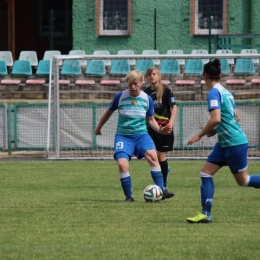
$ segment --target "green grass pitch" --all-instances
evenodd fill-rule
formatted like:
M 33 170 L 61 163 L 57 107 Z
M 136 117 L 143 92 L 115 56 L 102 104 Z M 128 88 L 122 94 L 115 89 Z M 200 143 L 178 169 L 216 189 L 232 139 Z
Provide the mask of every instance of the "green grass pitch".
M 38 259 L 90 259 L 136 259 L 237 259 L 260 259 L 260 189 L 238 187 L 227 167 L 220 170 L 214 178 L 215 184 L 215 194 L 213 210 L 213 224 L 189 224 L 184 220 L 201 210 L 200 201 L 200 182 L 199 173 L 204 161 L 168 161 L 171 168 L 169 179 L 169 190 L 176 192 L 174 198 L 156 203 L 145 203 L 142 194 L 143 190 L 147 185 L 152 183 L 148 164 L 144 161 L 131 160 L 130 167 L 135 203 L 123 203 L 124 197 L 119 180 L 117 166 L 115 161 L 29 161 L 0 162 L 0 259 L 17 259 L 21 260 Z M 260 173 L 260 161 L 249 161 L 249 173 Z

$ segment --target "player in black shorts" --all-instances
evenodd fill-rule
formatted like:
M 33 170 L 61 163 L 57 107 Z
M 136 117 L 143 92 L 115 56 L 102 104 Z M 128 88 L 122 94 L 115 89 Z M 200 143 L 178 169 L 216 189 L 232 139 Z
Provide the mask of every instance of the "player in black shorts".
M 154 116 L 159 125 L 164 126 L 168 124 L 174 125 L 175 118 L 177 113 L 177 108 L 176 101 L 173 94 L 171 89 L 167 86 L 162 84 L 160 70 L 156 67 L 150 67 L 145 74 L 145 78 L 150 82 L 150 86 L 143 91 L 151 96 L 154 102 L 154 109 L 155 113 Z M 157 152 L 158 158 L 162 171 L 165 188 L 167 188 L 167 182 L 169 169 L 167 160 L 166 156 L 168 151 L 173 151 L 174 136 L 174 132 L 168 135 L 162 135 L 157 133 L 150 127 L 148 127 L 148 132 L 152 138 L 155 144 Z

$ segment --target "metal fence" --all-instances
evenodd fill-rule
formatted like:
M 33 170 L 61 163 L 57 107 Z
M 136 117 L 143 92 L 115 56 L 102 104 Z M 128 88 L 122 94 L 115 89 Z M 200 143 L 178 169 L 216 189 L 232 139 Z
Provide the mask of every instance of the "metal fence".
M 73 157 L 74 159 L 83 154 L 85 159 L 98 158 L 104 159 L 109 158 L 113 158 L 113 142 L 117 119 L 116 114 L 112 117 L 107 128 L 103 132 L 102 137 L 97 138 L 93 133 L 100 116 L 107 107 L 108 104 L 85 103 L 69 103 L 61 105 L 60 117 L 61 123 L 61 133 L 60 140 L 56 140 L 53 131 L 49 136 L 49 150 L 50 156 L 54 151 L 57 143 L 61 143 L 60 153 L 65 152 L 65 156 Z M 32 150 L 44 150 L 47 146 L 47 130 L 48 108 L 48 104 L 16 104 L 12 105 L 0 104 L 0 144 L 0 150 L 8 150 L 11 155 L 11 151 Z M 209 116 L 206 107 L 206 102 L 178 102 L 179 110 L 175 125 L 175 138 L 174 151 L 168 154 L 173 158 L 204 158 L 216 142 L 216 138 L 209 139 L 205 138 L 192 147 L 186 145 L 188 138 L 198 131 L 206 122 Z M 248 154 L 249 158 L 259 158 L 260 144 L 260 109 L 260 101 L 247 101 L 245 102 L 237 102 L 242 118 L 241 125 L 248 137 L 250 146 Z

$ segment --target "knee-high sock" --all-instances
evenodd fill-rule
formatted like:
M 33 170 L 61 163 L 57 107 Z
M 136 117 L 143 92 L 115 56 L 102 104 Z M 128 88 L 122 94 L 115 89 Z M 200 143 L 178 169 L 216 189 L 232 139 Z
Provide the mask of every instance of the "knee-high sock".
M 201 188 L 201 197 L 202 213 L 208 216 L 211 216 L 211 211 L 214 194 L 214 184 L 212 176 L 207 174 L 203 172 L 200 172 L 201 180 L 202 181 Z
M 166 189 L 164 187 L 163 179 L 163 176 L 161 170 L 161 168 L 159 167 L 155 167 L 151 166 L 150 169 L 152 178 L 155 184 L 161 188 L 162 190 Z
M 132 190 L 131 177 L 129 173 L 130 172 L 125 172 L 123 173 L 119 173 L 120 181 L 121 181 L 121 185 L 123 189 L 124 193 L 126 197 L 132 197 Z
M 167 187 L 167 183 L 168 171 L 168 164 L 167 160 L 160 162 L 161 169 L 163 177 L 164 186 Z
M 253 187 L 256 188 L 260 188 L 260 175 L 251 175 L 253 176 L 248 176 L 246 181 L 243 186 Z

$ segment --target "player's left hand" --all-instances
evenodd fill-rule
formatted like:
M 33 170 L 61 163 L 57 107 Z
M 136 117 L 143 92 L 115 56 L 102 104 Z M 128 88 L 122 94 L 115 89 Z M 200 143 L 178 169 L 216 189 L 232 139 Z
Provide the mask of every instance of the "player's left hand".
M 196 135 L 191 138 L 190 139 L 187 143 L 187 145 L 190 145 L 194 143 L 195 142 L 199 141 L 200 139 L 199 135 Z

